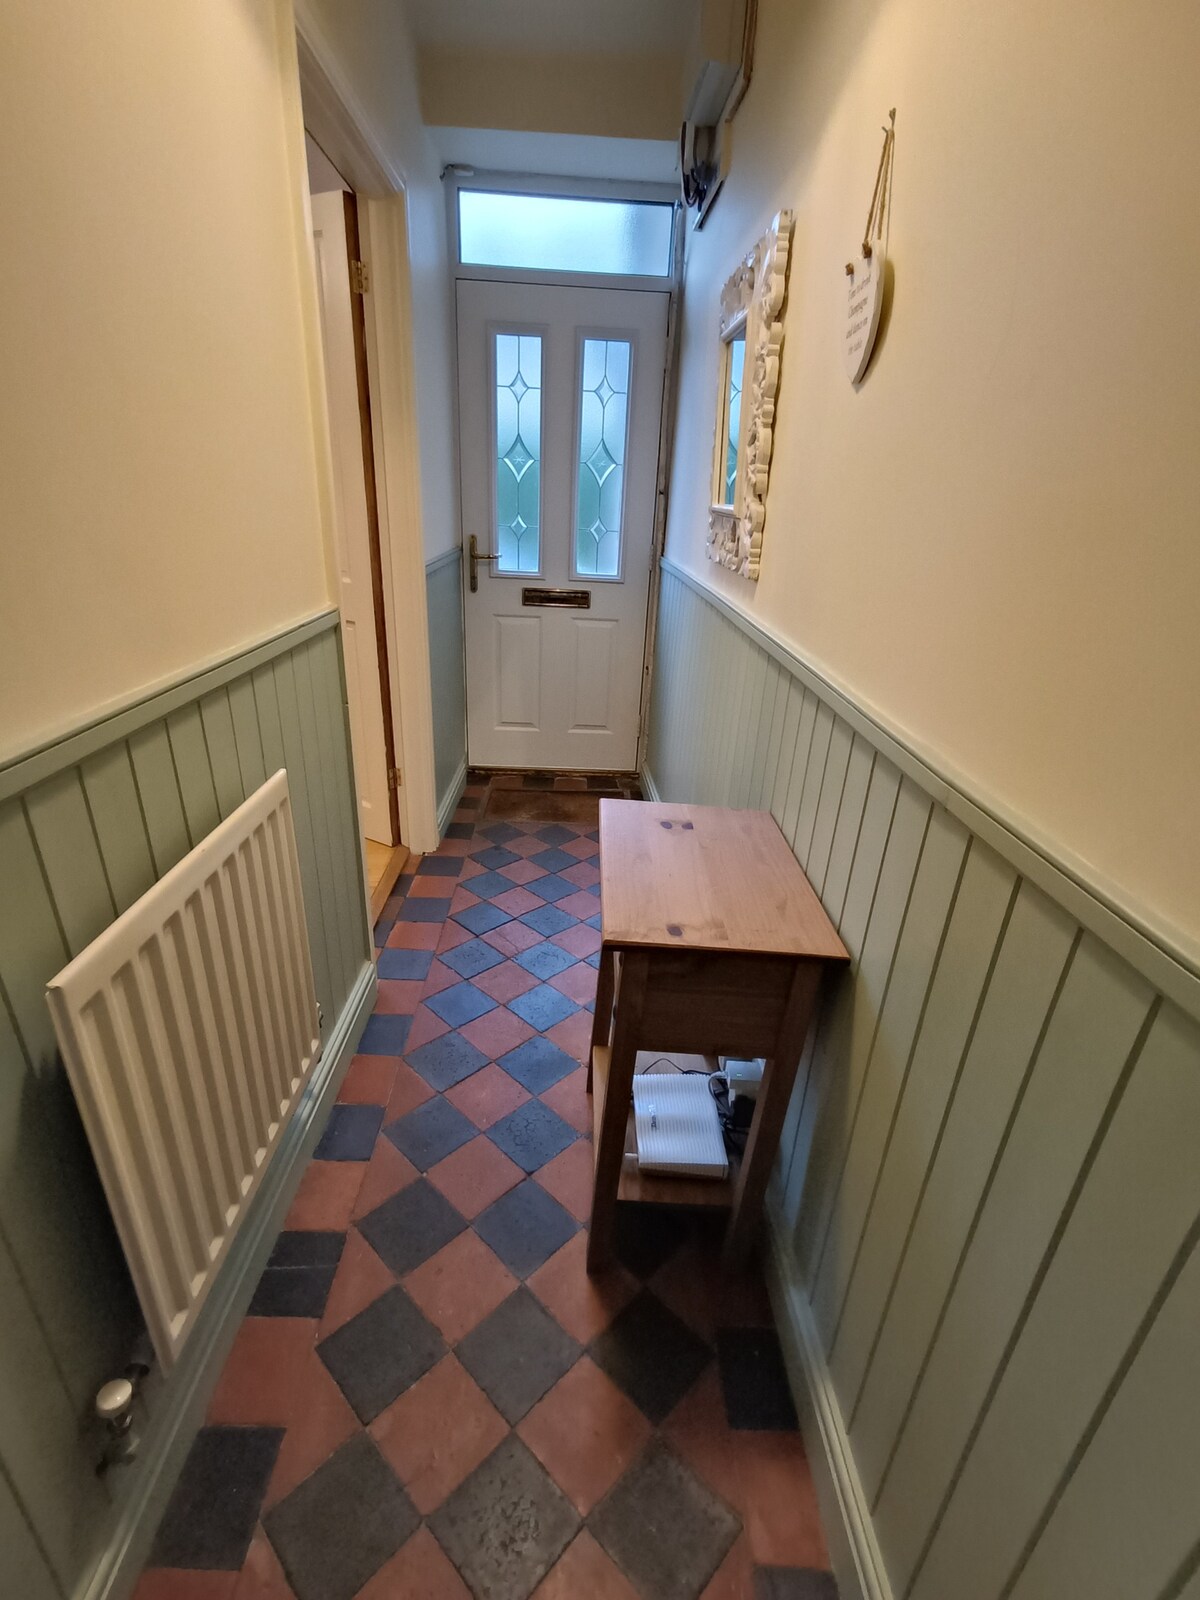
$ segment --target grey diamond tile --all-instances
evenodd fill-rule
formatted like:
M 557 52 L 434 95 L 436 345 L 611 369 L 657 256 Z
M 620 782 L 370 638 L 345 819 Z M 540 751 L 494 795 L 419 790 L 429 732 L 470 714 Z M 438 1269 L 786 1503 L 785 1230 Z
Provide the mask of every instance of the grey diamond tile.
M 838 1588 L 833 1573 L 817 1569 L 757 1567 L 754 1574 L 754 1600 L 838 1600 Z
M 533 946 L 514 957 L 518 964 L 531 974 L 544 981 L 552 977 L 574 963 L 575 958 L 555 944 L 549 942 Z
M 580 1229 L 576 1220 L 533 1179 L 526 1179 L 486 1209 L 474 1222 L 475 1231 L 513 1273 L 522 1278 L 527 1277 Z
M 413 981 L 427 978 L 433 958 L 433 952 L 393 948 L 381 949 L 377 965 L 379 977 L 384 979 Z
M 264 1526 L 298 1600 L 349 1600 L 401 1547 L 419 1525 L 420 1518 L 369 1434 L 354 1436 L 265 1517 Z
M 154 1540 L 151 1561 L 155 1566 L 237 1571 L 244 1561 L 285 1430 L 279 1428 L 218 1426 L 201 1428 L 193 1443 Z
M 558 990 L 544 983 L 508 1001 L 509 1008 L 537 1030 L 543 1032 L 572 1014 L 580 1008 Z
M 534 1173 L 579 1137 L 577 1131 L 538 1099 L 532 1099 L 503 1118 L 488 1130 L 488 1135 L 497 1146 L 527 1173 Z
M 512 880 L 495 871 L 490 871 L 476 875 L 467 881 L 470 892 L 481 899 L 491 900 L 503 893 L 510 891 L 516 887 Z
M 345 1242 L 345 1234 L 339 1231 L 325 1230 L 285 1230 L 280 1233 L 267 1263 L 268 1268 L 337 1267 Z
M 362 1218 L 358 1224 L 359 1230 L 383 1261 L 398 1275 L 413 1270 L 463 1231 L 466 1224 L 461 1214 L 424 1178 L 410 1184 Z
M 594 1342 L 590 1350 L 594 1360 L 639 1407 L 652 1423 L 660 1424 L 698 1378 L 712 1356 L 708 1346 L 652 1293 L 644 1289 Z
M 499 1059 L 499 1065 L 532 1094 L 539 1094 L 576 1069 L 578 1063 L 547 1038 L 538 1036 L 528 1040 Z
M 474 1595 L 489 1600 L 526 1600 L 577 1532 L 581 1519 L 525 1445 L 511 1434 L 428 1520 L 433 1533 L 457 1567 Z
M 384 1131 L 390 1142 L 420 1170 L 425 1171 L 475 1136 L 479 1130 L 448 1101 L 439 1096 L 430 1100 L 389 1125 Z
M 442 1092 L 468 1077 L 488 1063 L 488 1058 L 456 1032 L 452 1032 L 419 1047 L 406 1055 L 405 1060 L 433 1089 Z
M 410 922 L 442 922 L 448 917 L 451 898 L 429 897 L 413 897 L 406 899 L 400 911 L 398 920 Z
M 519 920 L 536 932 L 549 937 L 574 925 L 578 919 L 555 906 L 546 904 L 524 915 Z
M 471 859 L 487 870 L 495 871 L 520 859 L 514 852 L 500 845 L 493 844 L 481 850 L 472 852 Z
M 544 877 L 533 880 L 527 885 L 530 891 L 545 901 L 552 902 L 579 892 L 578 886 L 565 879 L 554 874 L 550 874 Z M 475 880 L 471 881 L 471 888 L 475 888 Z
M 537 837 L 547 844 L 552 845 L 563 845 L 578 836 L 576 831 L 559 825 L 551 825 L 537 831 Z
M 335 1266 L 309 1266 L 293 1267 L 267 1267 L 257 1283 L 247 1313 L 254 1316 L 319 1317 L 323 1315 L 335 1272 Z
M 451 823 L 446 828 L 444 837 L 458 839 L 468 839 L 472 838 L 474 831 L 473 825 L 469 823 Z
M 502 962 L 505 958 L 481 938 L 476 938 L 443 953 L 439 959 L 463 978 L 471 978 Z M 500 921 L 504 919 L 503 914 L 491 907 L 481 906 L 468 909 L 491 911 Z M 489 922 L 483 931 L 497 923 Z
M 615 1252 L 622 1265 L 643 1281 L 647 1279 L 677 1253 L 689 1236 L 689 1220 L 677 1209 L 666 1206 L 639 1206 L 619 1204 L 617 1210 L 615 1236 Z
M 485 933 L 512 919 L 509 915 L 488 902 L 484 901 L 453 914 L 453 919 L 477 935 Z
M 427 854 L 422 859 L 417 871 L 418 875 L 449 877 L 458 877 L 462 869 L 462 858 L 454 856 L 442 856 L 434 854 Z
M 642 1595 L 659 1600 L 697 1600 L 739 1534 L 742 1523 L 661 1441 L 655 1439 L 589 1518 L 589 1529 Z
M 496 823 L 480 829 L 480 834 L 497 844 L 504 844 L 513 839 L 521 836 L 521 830 L 507 823 Z
M 526 1287 L 520 1287 L 457 1345 L 455 1354 L 510 1424 L 516 1424 L 545 1393 L 572 1367 L 581 1354 L 581 1347 L 564 1331 Z
M 439 992 L 424 1001 L 429 1009 L 454 1028 L 460 1028 L 467 1023 L 496 1009 L 496 1002 L 473 984 L 464 981 Z
M 718 1364 L 727 1420 L 733 1429 L 775 1431 L 795 1430 L 799 1425 L 777 1333 L 773 1328 L 731 1328 L 720 1330 L 717 1340 Z
M 564 850 L 553 847 L 548 847 L 529 858 L 536 864 L 551 873 L 559 873 L 578 864 L 578 859 Z
M 370 1158 L 382 1119 L 382 1109 L 376 1106 L 352 1104 L 335 1104 L 331 1109 L 328 1121 L 313 1154 L 313 1159 L 339 1161 L 364 1161 Z
M 368 1424 L 441 1358 L 446 1348 L 442 1337 L 398 1284 L 316 1346 L 320 1356 L 361 1421 Z

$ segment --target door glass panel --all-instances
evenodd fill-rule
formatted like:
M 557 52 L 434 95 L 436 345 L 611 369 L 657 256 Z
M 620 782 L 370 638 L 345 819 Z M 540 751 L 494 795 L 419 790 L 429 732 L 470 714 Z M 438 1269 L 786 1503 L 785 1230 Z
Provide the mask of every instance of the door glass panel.
M 745 337 L 743 333 L 729 344 L 729 389 L 726 409 L 727 419 L 724 496 L 724 503 L 731 506 L 734 502 L 737 476 L 741 400 L 744 372 L 745 350 Z
M 617 577 L 621 568 L 621 546 L 631 347 L 629 341 L 586 338 L 582 341 L 580 419 L 575 556 L 575 571 L 578 576 Z
M 529 334 L 499 333 L 495 334 L 496 497 L 496 571 L 523 575 L 537 573 L 540 567 L 541 432 L 541 399 L 542 337 Z
M 461 190 L 458 197 L 460 259 L 464 264 L 563 272 L 666 277 L 671 273 L 675 207 L 668 203 L 621 201 Z

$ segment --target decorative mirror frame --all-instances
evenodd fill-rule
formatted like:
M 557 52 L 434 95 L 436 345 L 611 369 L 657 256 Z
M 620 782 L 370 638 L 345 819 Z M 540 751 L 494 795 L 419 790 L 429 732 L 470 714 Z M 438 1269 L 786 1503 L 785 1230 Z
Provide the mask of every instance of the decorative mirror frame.
M 739 576 L 758 581 L 784 330 L 784 315 L 793 213 L 784 209 L 778 215 L 722 288 L 719 330 L 722 349 L 709 516 L 708 556 Z M 725 425 L 729 366 L 728 345 L 745 329 L 746 353 L 741 402 L 736 489 L 733 504 L 721 503 L 726 457 Z

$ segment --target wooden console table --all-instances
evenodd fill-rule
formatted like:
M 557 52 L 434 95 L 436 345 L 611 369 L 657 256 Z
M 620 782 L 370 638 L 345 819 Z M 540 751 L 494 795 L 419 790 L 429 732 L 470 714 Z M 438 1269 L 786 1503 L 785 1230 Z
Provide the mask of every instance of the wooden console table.
M 611 1258 L 617 1200 L 730 1208 L 723 1258 L 729 1262 L 745 1254 L 752 1240 L 825 965 L 845 963 L 849 956 L 771 815 L 763 812 L 603 799 L 599 805 L 602 941 L 588 1086 L 594 1098 L 595 1172 L 588 1269 L 594 1272 Z M 639 1050 L 767 1058 L 766 1071 L 742 1159 L 722 1181 L 641 1174 L 637 1167 L 631 1085 Z

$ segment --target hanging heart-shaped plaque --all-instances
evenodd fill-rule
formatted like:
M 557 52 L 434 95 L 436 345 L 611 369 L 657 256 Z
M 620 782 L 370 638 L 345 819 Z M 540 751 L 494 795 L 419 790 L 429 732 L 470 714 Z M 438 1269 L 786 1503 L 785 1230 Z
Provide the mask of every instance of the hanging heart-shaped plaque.
M 843 337 L 843 351 L 846 370 L 851 382 L 857 384 L 864 374 L 870 359 L 879 324 L 885 273 L 885 255 L 881 244 L 875 244 L 870 255 L 860 255 L 846 270 L 846 285 L 847 291 Z

